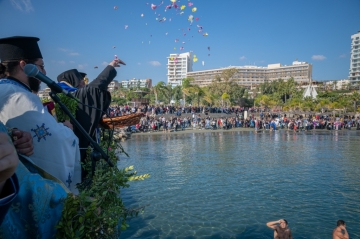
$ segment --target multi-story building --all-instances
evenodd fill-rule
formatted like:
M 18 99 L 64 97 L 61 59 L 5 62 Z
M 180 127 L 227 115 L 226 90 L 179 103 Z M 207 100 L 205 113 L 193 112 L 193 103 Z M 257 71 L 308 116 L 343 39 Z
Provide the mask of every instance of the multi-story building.
M 351 81 L 347 79 L 343 79 L 341 80 L 337 80 L 323 81 L 324 85 L 325 85 L 325 89 L 336 90 L 340 90 L 349 89 L 350 83 Z
M 192 71 L 192 67 L 193 63 L 192 54 L 191 52 L 185 52 L 187 53 L 177 54 L 172 54 L 171 53 L 169 57 L 167 57 L 168 61 L 167 67 L 168 71 L 167 76 L 168 80 L 168 84 L 169 84 L 173 87 L 180 85 L 182 85 L 182 80 L 187 77 L 187 73 Z
M 359 84 L 360 78 L 360 31 L 357 31 L 359 32 L 351 36 L 352 41 L 351 46 L 351 50 L 350 67 L 349 80 L 350 80 L 352 84 Z
M 151 88 L 152 86 L 152 79 L 138 79 L 132 78 L 134 79 L 126 80 L 121 81 L 121 86 L 126 89 L 146 88 Z
M 116 80 L 113 80 L 108 86 L 108 91 L 111 92 L 118 89 L 120 87 L 120 83 Z
M 213 69 L 209 70 L 188 72 L 186 77 L 194 78 L 194 83 L 202 87 L 210 85 L 217 76 L 221 76 L 221 74 L 224 70 L 233 68 L 238 71 L 232 76 L 232 80 L 238 84 L 245 87 L 250 88 L 259 84 L 267 81 L 271 81 L 279 79 L 287 80 L 292 77 L 298 84 L 307 83 L 311 82 L 312 78 L 312 65 L 306 62 L 300 62 L 296 60 L 290 66 L 278 64 L 270 64 L 266 67 L 250 66 L 231 66 L 223 68 Z

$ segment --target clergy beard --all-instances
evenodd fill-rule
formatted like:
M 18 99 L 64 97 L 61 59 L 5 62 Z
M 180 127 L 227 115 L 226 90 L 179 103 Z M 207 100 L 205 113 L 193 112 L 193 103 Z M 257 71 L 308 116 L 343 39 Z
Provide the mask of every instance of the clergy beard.
M 41 81 L 40 81 L 37 79 L 33 77 L 29 77 L 28 82 L 29 82 L 29 86 L 32 91 L 37 93 L 40 89 L 40 87 Z

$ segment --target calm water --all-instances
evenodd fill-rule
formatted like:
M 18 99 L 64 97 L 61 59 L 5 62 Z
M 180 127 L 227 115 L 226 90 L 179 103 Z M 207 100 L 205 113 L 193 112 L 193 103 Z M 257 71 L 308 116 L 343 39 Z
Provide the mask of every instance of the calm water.
M 148 135 L 134 134 L 131 139 L 122 144 L 131 158 L 121 157 L 121 167 L 133 165 L 139 173 L 150 173 L 152 178 L 139 182 L 132 182 L 130 187 L 121 193 L 127 206 L 147 205 L 145 212 L 138 217 L 130 220 L 130 228 L 121 234 L 121 238 L 273 238 L 273 231 L 265 226 L 266 222 L 286 218 L 295 238 L 331 238 L 332 231 L 338 219 L 345 220 L 351 238 L 360 238 L 360 161 L 359 157 L 360 141 L 360 132 L 355 131 L 321 131 L 295 134 L 287 131 L 270 132 L 255 134 L 251 132 L 210 132 L 186 134 Z

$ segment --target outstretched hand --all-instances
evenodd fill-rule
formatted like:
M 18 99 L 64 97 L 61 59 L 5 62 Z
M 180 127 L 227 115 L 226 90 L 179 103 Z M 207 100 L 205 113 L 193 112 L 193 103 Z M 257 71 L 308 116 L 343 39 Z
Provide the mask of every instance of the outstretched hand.
M 125 65 L 126 65 L 123 61 L 119 59 L 116 59 L 112 61 L 108 64 L 111 66 L 116 67 L 120 67 L 120 64 Z

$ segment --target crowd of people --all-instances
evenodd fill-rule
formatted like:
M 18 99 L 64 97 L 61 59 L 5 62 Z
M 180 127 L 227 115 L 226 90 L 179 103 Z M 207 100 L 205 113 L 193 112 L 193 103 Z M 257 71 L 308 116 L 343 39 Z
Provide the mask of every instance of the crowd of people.
M 212 113 L 222 114 L 220 113 L 227 114 L 236 114 L 243 113 L 246 111 L 250 113 L 267 112 L 271 110 L 267 108 L 251 107 L 209 107 L 201 106 L 197 107 L 193 106 L 181 107 L 177 107 L 172 105 L 160 106 L 148 105 L 136 107 L 134 106 L 125 105 L 123 106 L 110 106 L 108 110 L 108 117 L 115 117 L 120 116 L 127 115 L 132 113 L 141 112 L 152 115 L 169 115 L 173 114 L 177 115 L 193 113 L 197 114 L 201 113 L 206 114 Z
M 321 114 L 295 115 L 290 116 L 289 114 L 277 112 L 272 112 L 268 109 L 238 107 L 224 108 L 196 107 L 180 108 L 166 106 L 166 107 L 143 106 L 138 108 L 126 105 L 122 106 L 109 107 L 108 114 L 111 117 L 126 115 L 137 112 L 143 112 L 146 116 L 142 118 L 138 124 L 132 127 L 134 132 L 144 132 L 159 131 L 168 132 L 189 129 L 223 129 L 227 130 L 237 128 L 254 128 L 254 130 L 272 130 L 287 129 L 297 131 L 303 130 L 306 131 L 316 129 L 338 130 L 347 129 L 360 129 L 360 118 L 353 116 L 336 117 L 331 115 Z M 215 116 L 219 113 L 222 116 Z M 186 116 L 181 115 L 186 114 Z

